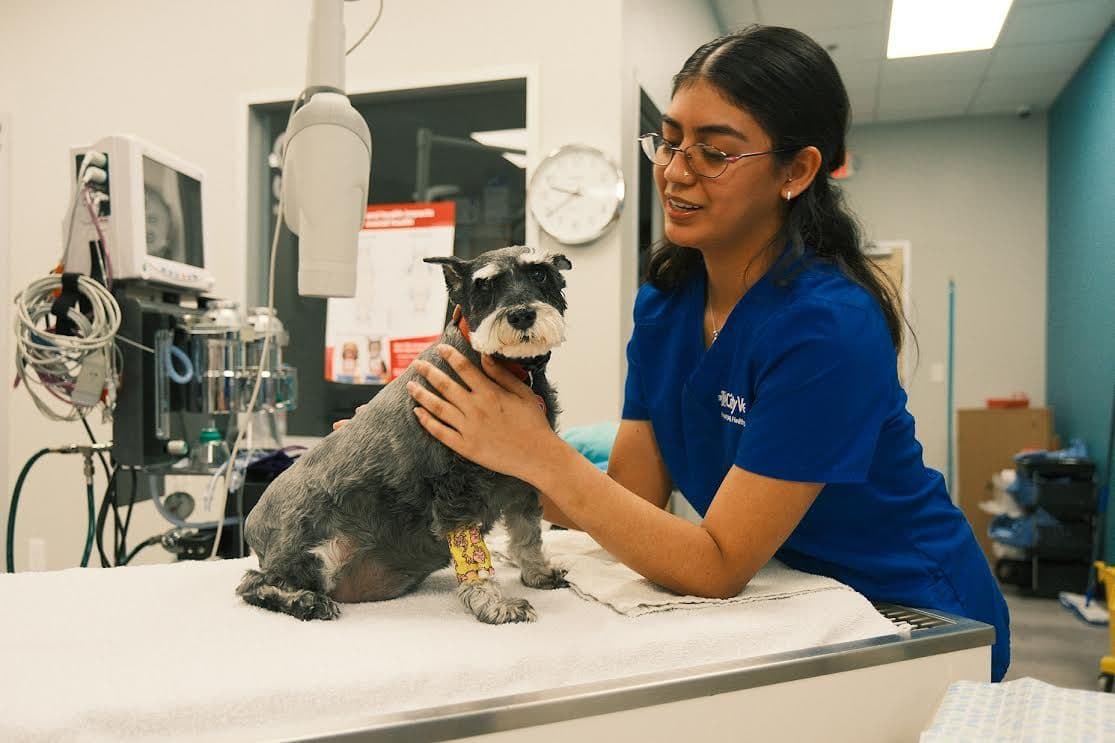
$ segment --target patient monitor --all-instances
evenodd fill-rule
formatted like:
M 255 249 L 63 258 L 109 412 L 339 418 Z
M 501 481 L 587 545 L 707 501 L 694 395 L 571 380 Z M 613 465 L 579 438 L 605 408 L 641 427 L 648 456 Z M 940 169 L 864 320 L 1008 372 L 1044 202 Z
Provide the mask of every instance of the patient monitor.
M 73 223 L 69 225 L 64 263 L 68 271 L 93 275 L 91 242 L 103 238 L 111 250 L 111 261 L 107 268 L 113 280 L 140 280 L 200 293 L 212 288 L 215 279 L 207 268 L 204 251 L 206 245 L 203 202 L 204 176 L 199 168 L 158 147 L 132 136 L 107 136 L 87 146 L 70 148 L 74 176 L 73 189 L 83 188 L 81 167 L 87 153 L 96 152 L 98 156 L 100 178 L 91 183 L 99 232 L 95 230 L 81 198 L 76 198 Z

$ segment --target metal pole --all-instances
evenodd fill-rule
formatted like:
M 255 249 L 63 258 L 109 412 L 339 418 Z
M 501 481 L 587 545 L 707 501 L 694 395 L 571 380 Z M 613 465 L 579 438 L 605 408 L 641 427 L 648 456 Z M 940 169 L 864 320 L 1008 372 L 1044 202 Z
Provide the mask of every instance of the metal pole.
M 417 133 L 417 153 L 416 164 L 415 193 L 414 197 L 416 202 L 424 202 L 429 188 L 430 178 L 431 154 L 433 143 L 433 132 L 427 128 L 418 128 Z
M 947 396 L 947 487 L 951 497 L 956 501 L 956 494 L 953 489 L 954 457 L 953 429 L 954 421 L 954 366 L 955 344 L 955 281 L 950 278 L 948 286 L 948 309 Z

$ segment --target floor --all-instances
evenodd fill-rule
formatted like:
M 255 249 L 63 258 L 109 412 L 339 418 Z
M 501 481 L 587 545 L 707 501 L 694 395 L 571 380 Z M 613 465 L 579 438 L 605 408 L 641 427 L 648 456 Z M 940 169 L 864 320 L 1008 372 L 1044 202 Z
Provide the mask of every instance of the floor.
M 1011 616 L 1012 650 L 1012 662 L 1005 680 L 1032 677 L 1061 687 L 1093 690 L 1097 689 L 1098 664 L 1101 656 L 1111 654 L 1111 641 L 1108 627 L 1096 627 L 1085 623 L 1060 605 L 1056 599 L 1043 599 L 1020 596 L 1008 586 L 1004 590 Z

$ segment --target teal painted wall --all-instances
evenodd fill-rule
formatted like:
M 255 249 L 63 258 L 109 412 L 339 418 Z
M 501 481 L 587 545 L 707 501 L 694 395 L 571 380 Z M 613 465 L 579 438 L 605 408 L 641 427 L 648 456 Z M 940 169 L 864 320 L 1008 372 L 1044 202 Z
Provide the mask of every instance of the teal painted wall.
M 1102 470 L 1106 453 L 1115 379 L 1115 26 L 1103 38 L 1055 102 L 1049 114 L 1048 143 L 1048 249 L 1047 401 L 1054 409 L 1056 430 L 1066 444 L 1070 438 L 1082 438 Z M 1115 511 L 1107 518 L 1107 562 L 1115 562 Z M 1114 479 L 1111 472 L 1100 472 L 1109 484 Z

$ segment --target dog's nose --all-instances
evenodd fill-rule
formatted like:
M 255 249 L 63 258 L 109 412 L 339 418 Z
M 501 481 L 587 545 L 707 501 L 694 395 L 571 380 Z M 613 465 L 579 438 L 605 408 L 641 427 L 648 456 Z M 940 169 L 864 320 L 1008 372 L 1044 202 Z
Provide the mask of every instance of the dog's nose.
M 507 322 L 514 328 L 520 330 L 525 330 L 532 326 L 536 318 L 536 313 L 534 309 L 528 308 L 522 308 L 510 311 L 507 315 Z

